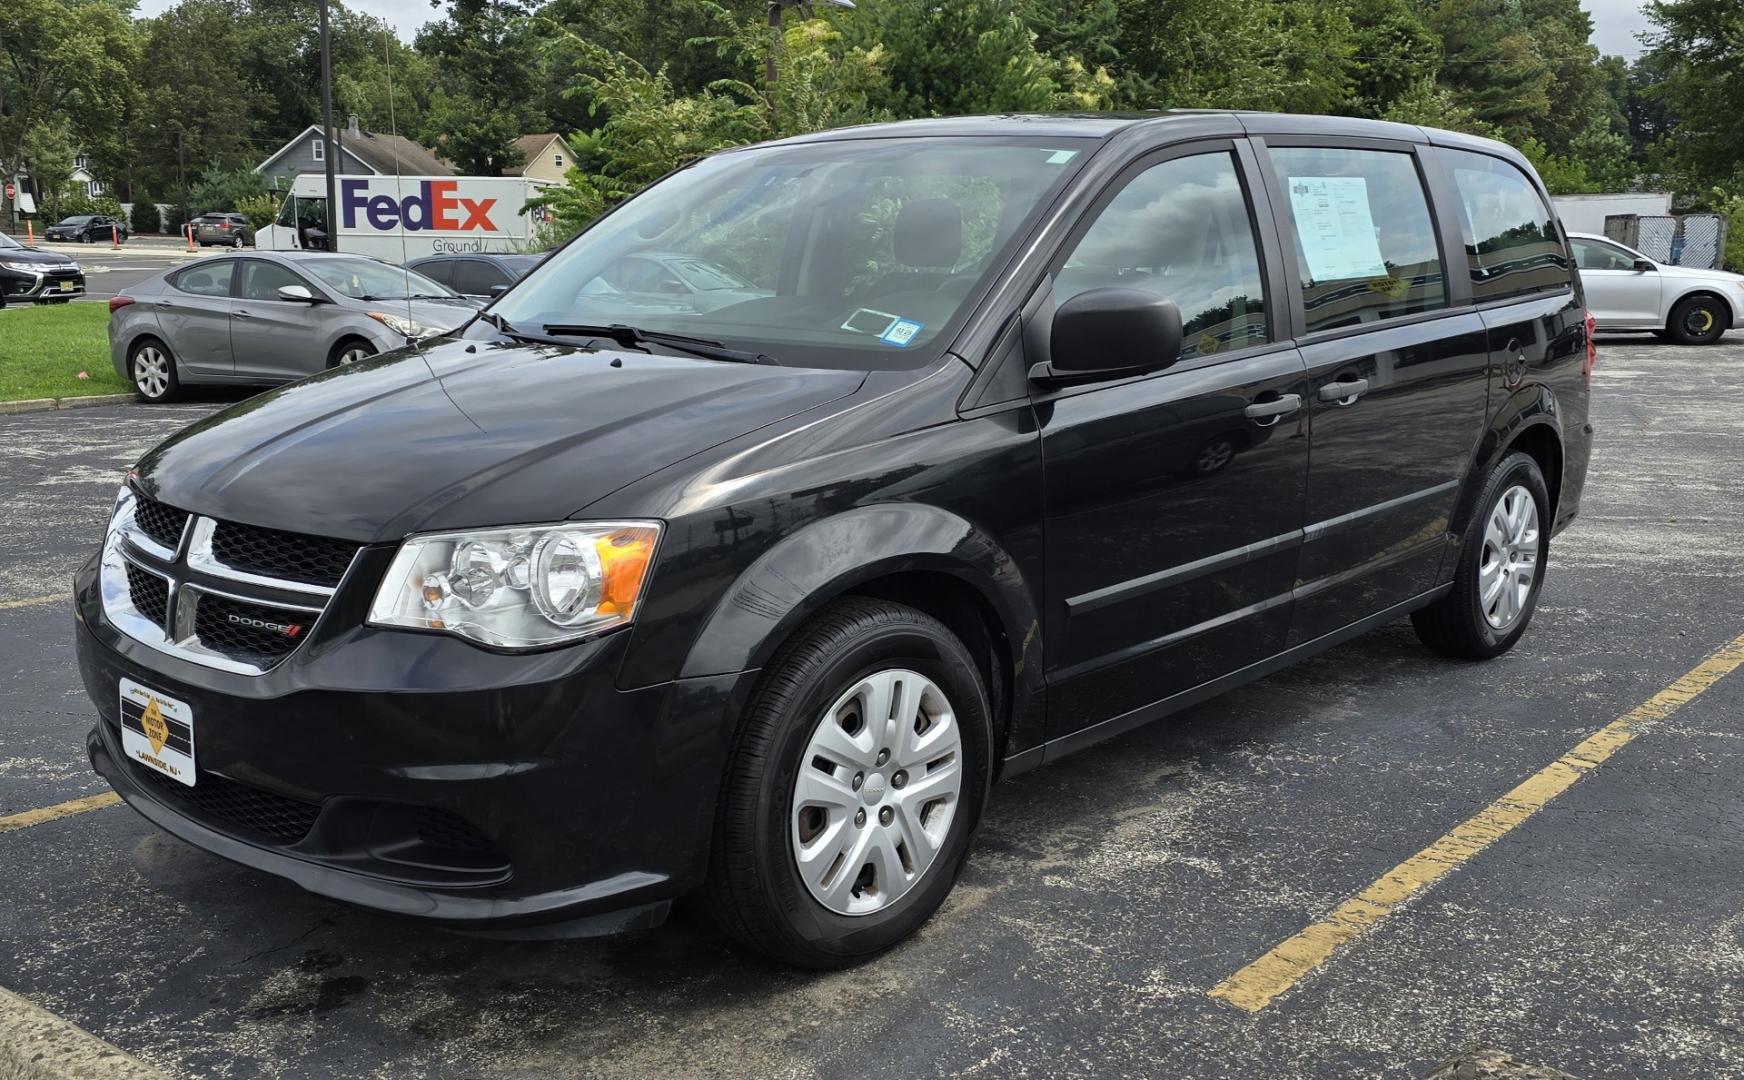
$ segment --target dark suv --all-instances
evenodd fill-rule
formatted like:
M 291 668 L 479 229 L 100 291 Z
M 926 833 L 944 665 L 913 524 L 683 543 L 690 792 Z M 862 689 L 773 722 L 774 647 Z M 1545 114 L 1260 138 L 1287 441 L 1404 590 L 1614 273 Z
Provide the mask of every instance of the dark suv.
M 195 242 L 202 247 L 216 245 L 240 248 L 253 241 L 253 231 L 244 215 L 237 213 L 206 213 L 198 216 L 191 221 Z
M 95 769 L 154 823 L 208 850 L 359 905 L 502 934 L 590 933 L 657 923 L 676 897 L 698 892 L 729 935 L 795 965 L 840 966 L 892 946 L 938 909 L 962 867 L 991 782 L 1125 731 L 1405 615 L 1433 650 L 1476 659 L 1506 652 L 1531 621 L 1552 535 L 1575 516 L 1588 463 L 1591 351 L 1580 286 L 1542 184 L 1512 148 L 1464 135 L 1348 119 L 1196 112 L 1139 119 L 1028 117 L 933 120 L 824 133 L 721 153 L 681 169 L 592 226 L 456 334 L 305 380 L 201 421 L 150 451 L 126 477 L 102 551 L 76 574 L 77 653 L 99 720 L 88 744 Z M 621 263 L 654 252 L 718 269 L 733 302 L 639 295 Z

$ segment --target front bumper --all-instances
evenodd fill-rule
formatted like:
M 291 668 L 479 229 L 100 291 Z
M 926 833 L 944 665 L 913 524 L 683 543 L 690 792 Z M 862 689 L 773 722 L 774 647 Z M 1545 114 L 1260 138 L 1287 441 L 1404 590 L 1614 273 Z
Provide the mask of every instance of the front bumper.
M 138 811 L 168 832 L 225 858 L 290 879 L 311 892 L 386 913 L 414 916 L 469 930 L 515 932 L 562 923 L 562 934 L 606 932 L 657 923 L 673 898 L 699 886 L 706 871 L 709 837 L 732 728 L 754 673 L 685 680 L 628 691 L 612 685 L 630 636 L 620 633 L 551 652 L 515 655 L 490 652 L 442 635 L 368 629 L 342 593 L 302 647 L 263 676 L 227 673 L 148 648 L 107 624 L 97 590 L 95 559 L 75 576 L 77 648 L 82 676 L 99 716 L 88 746 L 94 768 Z M 190 791 L 127 758 L 120 735 L 119 682 L 124 676 L 186 703 L 193 710 L 198 783 Z
M 0 267 L 0 291 L 7 302 L 35 302 L 46 299 L 69 299 L 84 295 L 86 284 L 84 273 L 77 269 L 47 269 L 43 271 L 29 272 Z

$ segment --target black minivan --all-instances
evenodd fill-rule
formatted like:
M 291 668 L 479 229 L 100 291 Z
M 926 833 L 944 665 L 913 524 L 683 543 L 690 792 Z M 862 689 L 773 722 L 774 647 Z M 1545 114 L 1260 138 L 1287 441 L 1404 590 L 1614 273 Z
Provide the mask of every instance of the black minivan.
M 789 964 L 850 964 L 902 940 L 940 906 L 963 867 L 991 782 L 1135 727 L 1407 614 L 1431 649 L 1462 658 L 1494 657 L 1517 642 L 1535 611 L 1551 536 L 1575 516 L 1589 458 L 1591 348 L 1580 286 L 1543 185 L 1515 150 L 1465 135 L 1350 119 L 1207 112 L 1148 116 L 948 118 L 828 132 L 720 153 L 680 169 L 589 228 L 456 334 L 295 383 L 199 421 L 148 453 L 124 479 L 102 551 L 76 574 L 77 652 L 99 720 L 88 742 L 93 765 L 142 815 L 194 845 L 366 908 L 499 935 L 576 935 L 657 924 L 676 898 L 697 893 L 728 934 Z M 639 290 L 619 264 L 655 252 L 716 275 L 720 295 Z

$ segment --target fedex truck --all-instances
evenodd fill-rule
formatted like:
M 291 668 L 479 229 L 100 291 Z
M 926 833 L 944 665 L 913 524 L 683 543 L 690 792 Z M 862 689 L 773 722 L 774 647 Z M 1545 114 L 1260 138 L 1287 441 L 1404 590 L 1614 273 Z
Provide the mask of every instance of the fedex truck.
M 531 251 L 547 215 L 526 204 L 551 182 L 514 177 L 342 175 L 337 177 L 336 243 L 326 242 L 326 183 L 323 173 L 297 175 L 274 224 L 258 230 L 254 243 L 261 250 L 327 249 L 366 255 L 397 263 L 435 254 Z

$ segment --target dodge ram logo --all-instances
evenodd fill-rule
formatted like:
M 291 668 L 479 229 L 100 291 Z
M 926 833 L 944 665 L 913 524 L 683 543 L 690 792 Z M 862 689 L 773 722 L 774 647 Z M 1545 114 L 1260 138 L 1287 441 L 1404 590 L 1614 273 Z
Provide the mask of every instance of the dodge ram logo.
M 275 632 L 285 637 L 294 639 L 299 636 L 304 628 L 298 624 L 283 624 L 231 613 L 226 615 L 227 622 L 234 625 Z

